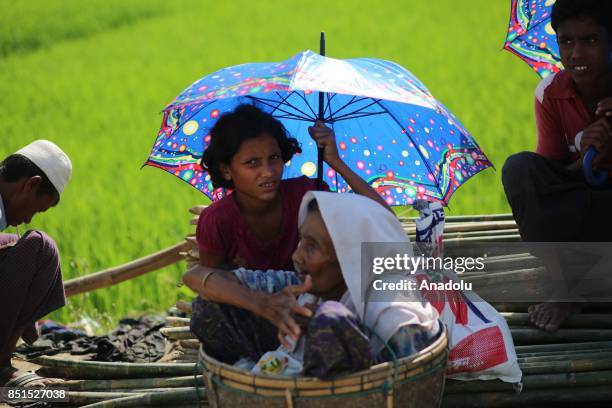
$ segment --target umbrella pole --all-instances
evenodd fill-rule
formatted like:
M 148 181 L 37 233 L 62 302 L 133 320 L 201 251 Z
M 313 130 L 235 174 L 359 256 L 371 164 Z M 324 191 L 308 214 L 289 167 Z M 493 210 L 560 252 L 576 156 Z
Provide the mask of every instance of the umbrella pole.
M 319 147 L 317 150 L 317 189 L 322 191 L 323 185 L 322 177 L 323 175 L 323 149 Z M 318 95 L 319 99 L 318 114 L 318 120 L 323 122 L 324 118 L 324 102 L 325 92 L 319 92 Z M 320 37 L 320 55 L 325 57 L 325 36 L 324 32 L 321 32 Z

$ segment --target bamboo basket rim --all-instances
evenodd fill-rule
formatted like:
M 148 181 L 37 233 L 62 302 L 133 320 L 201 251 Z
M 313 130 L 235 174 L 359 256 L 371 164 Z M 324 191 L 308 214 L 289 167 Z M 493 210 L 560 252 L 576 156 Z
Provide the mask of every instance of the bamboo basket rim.
M 215 376 L 220 377 L 221 382 L 226 386 L 247 392 L 252 392 L 261 396 L 285 395 L 288 389 L 305 392 L 305 394 L 318 395 L 338 395 L 356 392 L 355 386 L 364 391 L 370 390 L 378 387 L 386 380 L 393 381 L 395 371 L 397 383 L 402 383 L 412 374 L 416 376 L 424 375 L 437 366 L 446 366 L 448 339 L 447 332 L 443 325 L 440 325 L 441 331 L 437 339 L 431 344 L 414 355 L 398 359 L 396 373 L 393 361 L 381 363 L 364 370 L 346 375 L 332 380 L 321 380 L 315 377 L 294 377 L 266 374 L 254 374 L 221 362 L 206 354 L 202 346 L 199 351 L 200 361 L 204 370 Z

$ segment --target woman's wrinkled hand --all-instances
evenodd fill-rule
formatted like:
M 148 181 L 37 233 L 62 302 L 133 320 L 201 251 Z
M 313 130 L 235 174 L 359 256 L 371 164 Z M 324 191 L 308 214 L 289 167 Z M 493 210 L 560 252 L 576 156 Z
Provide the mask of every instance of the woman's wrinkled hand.
M 262 297 L 261 304 L 258 314 L 272 323 L 278 328 L 278 339 L 284 346 L 288 347 L 289 345 L 285 339 L 286 335 L 297 341 L 301 335 L 301 330 L 293 315 L 308 318 L 312 317 L 312 312 L 309 308 L 298 305 L 296 297 L 301 294 L 307 292 L 312 289 L 312 284 L 311 277 L 307 276 L 303 284 L 299 285 L 291 285 L 286 287 L 282 290 L 273 294 L 268 294 Z

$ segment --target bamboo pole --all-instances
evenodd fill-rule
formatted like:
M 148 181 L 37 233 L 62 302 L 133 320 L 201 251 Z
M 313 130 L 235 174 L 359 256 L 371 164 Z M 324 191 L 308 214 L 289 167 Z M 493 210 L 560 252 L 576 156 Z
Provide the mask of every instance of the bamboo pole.
M 612 340 L 612 330 L 608 329 L 598 330 L 600 329 L 560 329 L 554 332 L 546 332 L 540 329 L 534 328 L 511 328 L 511 333 L 515 344 L 520 345 L 534 344 L 568 342 L 566 343 L 578 342 L 597 341 Z
M 548 374 L 525 375 L 521 380 L 523 387 L 523 392 L 525 392 L 537 389 L 575 387 L 603 385 L 608 384 L 612 385 L 612 371 L 596 371 L 592 372 L 588 372 Z M 513 384 L 497 380 L 491 380 L 483 381 L 479 380 L 471 381 L 467 381 L 447 380 L 444 389 L 445 394 L 468 393 L 501 392 L 514 392 L 515 389 Z
M 612 341 L 590 341 L 586 342 L 566 343 L 561 343 L 553 344 L 555 343 L 536 345 L 530 345 L 516 346 L 515 349 L 518 354 L 558 351 L 575 350 L 582 350 L 603 349 L 612 348 Z
M 445 216 L 445 223 L 460 222 L 478 222 L 501 221 L 510 221 L 514 219 L 511 213 L 504 213 L 502 214 L 474 215 L 455 215 L 457 216 L 449 215 Z M 398 217 L 402 221 L 411 221 L 413 222 L 419 218 L 417 217 Z
M 56 387 L 66 387 L 72 391 L 115 391 L 121 389 L 172 388 L 193 386 L 196 384 L 202 384 L 203 379 L 202 375 L 192 376 L 170 377 L 123 379 L 107 380 L 109 379 L 99 380 L 71 380 L 58 383 Z
M 98 289 L 108 287 L 175 263 L 183 259 L 179 253 L 188 249 L 189 247 L 187 243 L 183 241 L 170 247 L 152 254 L 116 267 L 111 268 L 95 273 L 67 281 L 64 285 L 65 290 L 68 297 Z
M 195 215 L 199 215 L 208 205 L 194 205 L 196 206 L 192 206 L 189 210 L 190 213 Z
M 569 317 L 563 324 L 563 328 L 579 328 L 602 329 L 612 329 L 612 315 L 606 314 L 576 314 Z M 532 326 L 532 324 L 528 313 L 512 313 L 502 312 L 501 314 L 506 320 L 509 326 Z
M 191 314 L 192 310 L 192 306 L 191 303 L 183 301 L 178 301 L 175 305 L 176 308 L 180 311 L 187 314 Z
M 69 403 L 73 404 L 82 405 L 90 404 L 106 400 L 119 398 L 132 397 L 138 395 L 144 395 L 131 392 L 91 392 L 87 391 L 83 392 L 78 391 L 76 392 L 68 392 Z
M 495 222 L 477 222 L 455 223 L 446 224 L 444 227 L 444 233 L 465 232 L 500 230 L 513 230 L 518 228 L 514 221 L 497 221 Z M 405 230 L 409 233 L 416 233 L 416 227 L 414 222 L 403 222 L 402 225 Z
M 505 235 L 514 235 L 518 234 L 518 229 L 509 229 L 507 230 L 478 231 L 462 232 L 456 232 L 444 233 L 444 240 L 453 239 L 471 238 L 478 237 L 487 237 Z M 415 239 L 415 234 L 409 234 L 410 239 Z
M 581 353 L 561 353 L 554 355 L 541 355 L 531 356 L 519 355 L 517 361 L 521 364 L 544 363 L 550 363 L 574 360 L 601 359 L 612 359 L 612 350 L 604 351 L 598 351 L 594 350 L 589 352 L 585 351 Z
M 544 389 L 528 391 L 524 391 L 519 394 L 511 392 L 471 393 L 447 395 L 444 399 L 442 406 L 456 408 L 479 407 L 487 407 L 496 408 L 509 407 L 514 408 L 525 404 L 552 403 L 578 403 L 577 407 L 584 403 L 610 401 L 612 398 L 612 388 L 608 385 L 601 386 L 579 387 L 566 390 L 552 389 Z
M 187 339 L 183 340 L 178 340 L 178 345 L 186 349 L 192 349 L 199 350 L 201 344 L 199 340 L 195 339 Z
M 505 258 L 501 259 L 494 257 L 488 258 L 484 261 L 485 267 L 484 271 L 488 272 L 500 270 L 526 269 L 533 268 L 542 267 L 542 262 L 538 258 L 531 256 L 527 256 L 523 257 Z
M 174 391 L 169 391 L 158 393 L 152 393 L 138 394 L 121 398 L 105 401 L 85 406 L 84 408 L 102 408 L 135 407 L 140 407 L 154 405 L 161 405 L 176 406 L 181 404 L 196 403 L 205 397 L 205 388 L 200 388 L 193 387 Z
M 172 316 L 167 316 L 166 319 L 167 324 L 172 327 L 180 327 L 189 326 L 190 322 L 189 318 L 176 317 Z
M 516 234 L 509 234 L 505 235 L 502 235 L 490 237 L 473 237 L 467 238 L 449 239 L 444 241 L 445 248 L 450 247 L 454 248 L 457 247 L 464 247 L 478 243 L 513 242 L 520 242 L 521 240 L 520 235 Z
M 444 246 L 445 256 L 458 256 L 465 257 L 469 256 L 476 257 L 483 257 L 486 248 L 487 257 L 490 257 L 502 255 L 524 253 L 525 251 L 524 245 L 508 246 L 507 243 L 521 243 L 520 235 L 514 234 L 509 235 L 503 235 L 488 237 L 475 237 L 452 239 L 444 239 Z
M 517 353 L 517 358 L 532 357 L 538 357 L 553 356 L 551 357 L 561 356 L 576 355 L 584 353 L 605 353 L 612 352 L 612 348 L 593 348 L 595 349 L 583 350 L 574 350 L 554 351 L 550 351 L 530 353 Z M 572 342 L 568 344 L 573 344 Z
M 170 339 L 177 340 L 191 339 L 195 339 L 195 336 L 190 331 L 188 326 L 186 327 L 181 327 L 161 328 L 160 331 L 161 334 Z
M 586 359 L 570 359 L 563 361 L 558 361 L 543 363 L 523 363 L 519 365 L 524 375 L 535 374 L 554 373 L 582 372 L 604 370 L 612 370 L 612 360 L 590 359 L 584 358 Z
M 45 356 L 40 356 L 31 361 L 44 367 L 39 370 L 42 370 L 46 373 L 52 373 L 68 379 L 108 379 L 131 378 L 154 377 L 167 377 L 193 375 L 195 368 L 195 363 L 138 363 L 104 362 L 69 360 Z
M 522 302 L 488 302 L 499 312 L 509 312 L 520 313 L 527 312 L 529 306 L 534 303 Z
M 535 268 L 523 269 L 511 271 L 487 273 L 483 275 L 471 276 L 466 276 L 462 278 L 465 282 L 471 282 L 474 288 L 510 283 L 523 282 L 531 280 L 536 280 L 540 278 L 542 274 L 546 272 L 545 268 L 541 267 Z

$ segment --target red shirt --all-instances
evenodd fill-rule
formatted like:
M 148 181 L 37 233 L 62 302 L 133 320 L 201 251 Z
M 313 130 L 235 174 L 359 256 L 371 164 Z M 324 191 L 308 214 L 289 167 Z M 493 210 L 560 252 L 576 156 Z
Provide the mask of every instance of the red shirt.
M 548 77 L 541 81 L 536 90 L 535 107 L 535 112 L 537 128 L 537 144 L 536 153 L 552 160 L 570 162 L 577 160 L 581 156 L 574 145 L 574 139 L 576 135 L 590 124 L 590 116 L 585 105 L 577 94 L 574 82 L 567 71 L 561 71 Z
M 297 223 L 299 207 L 303 196 L 308 191 L 316 189 L 316 181 L 305 176 L 297 178 L 282 180 L 280 186 L 282 205 L 281 232 L 271 241 L 263 243 L 252 233 L 242 215 L 232 193 L 207 207 L 200 215 L 196 231 L 196 237 L 200 251 L 223 257 L 230 263 L 250 269 L 265 270 L 269 269 L 282 270 L 294 270 L 291 256 L 298 243 L 298 228 Z

